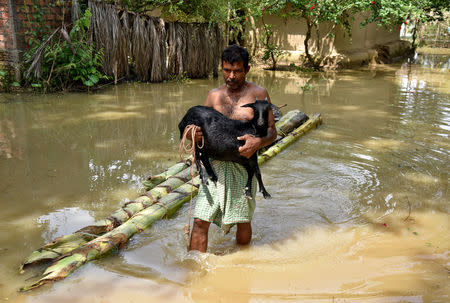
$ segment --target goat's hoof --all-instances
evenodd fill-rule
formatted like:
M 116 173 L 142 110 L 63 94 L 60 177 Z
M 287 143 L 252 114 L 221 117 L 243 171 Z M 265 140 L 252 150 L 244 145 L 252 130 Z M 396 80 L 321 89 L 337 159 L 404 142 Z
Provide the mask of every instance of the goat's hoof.
M 214 183 L 215 185 L 218 180 L 217 176 L 212 176 L 211 179 Z
M 247 186 L 245 189 L 245 195 L 247 199 L 251 199 L 253 198 L 251 192 Z
M 263 193 L 263 197 L 266 199 L 271 199 L 271 196 L 268 192 L 264 191 Z

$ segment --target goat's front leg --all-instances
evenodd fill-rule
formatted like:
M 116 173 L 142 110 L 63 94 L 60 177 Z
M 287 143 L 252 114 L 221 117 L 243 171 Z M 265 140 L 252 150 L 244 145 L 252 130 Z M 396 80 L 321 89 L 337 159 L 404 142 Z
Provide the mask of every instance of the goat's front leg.
M 209 160 L 209 159 L 208 155 L 202 152 L 199 152 L 199 157 L 208 174 L 212 181 L 216 184 L 217 180 L 218 180 L 217 176 L 214 171 Z
M 245 194 L 247 199 L 252 199 L 252 179 L 255 172 L 254 170 L 249 163 L 248 163 L 243 164 L 243 165 L 247 172 L 248 176 L 247 184 L 246 185 L 245 190 Z
M 265 199 L 271 198 L 271 196 L 266 190 L 263 183 L 259 167 L 256 154 L 250 159 L 250 165 L 255 173 L 259 185 L 260 193 L 261 191 Z

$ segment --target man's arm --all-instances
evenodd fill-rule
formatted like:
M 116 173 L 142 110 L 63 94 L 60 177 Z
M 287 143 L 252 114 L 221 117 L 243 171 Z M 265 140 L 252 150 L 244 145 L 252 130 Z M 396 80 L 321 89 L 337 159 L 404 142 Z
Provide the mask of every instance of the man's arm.
M 245 144 L 239 148 L 239 152 L 243 157 L 250 158 L 255 152 L 261 148 L 270 144 L 276 139 L 277 135 L 273 113 L 272 108 L 269 110 L 268 123 L 268 127 L 267 136 L 259 138 L 252 135 L 247 134 L 236 139 L 240 140 L 244 140 Z M 261 99 L 267 98 L 268 102 L 271 103 L 270 97 L 269 96 L 267 90 L 264 89 L 264 95 Z

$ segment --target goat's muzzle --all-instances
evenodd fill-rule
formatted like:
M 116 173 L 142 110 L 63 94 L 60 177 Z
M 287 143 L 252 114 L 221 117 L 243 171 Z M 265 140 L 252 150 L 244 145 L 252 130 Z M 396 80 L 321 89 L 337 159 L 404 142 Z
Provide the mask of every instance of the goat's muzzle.
M 259 118 L 258 120 L 257 118 L 257 124 L 259 127 L 263 127 L 265 123 L 264 124 L 264 119 L 263 118 Z

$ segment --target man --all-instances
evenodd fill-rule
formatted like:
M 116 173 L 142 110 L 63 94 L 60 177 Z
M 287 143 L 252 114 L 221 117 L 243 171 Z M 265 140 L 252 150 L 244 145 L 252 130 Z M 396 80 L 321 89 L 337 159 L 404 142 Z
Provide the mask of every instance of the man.
M 240 164 L 223 161 L 214 161 L 212 165 L 219 179 L 216 185 L 212 181 L 207 185 L 200 184 L 199 192 L 194 213 L 194 223 L 191 238 L 190 249 L 206 252 L 208 240 L 208 232 L 211 221 L 228 232 L 232 225 L 237 224 L 236 240 L 239 245 L 246 245 L 250 243 L 252 235 L 251 221 L 255 207 L 256 182 L 254 177 L 252 187 L 253 191 L 251 200 L 245 197 L 244 188 L 247 181 L 247 172 Z M 231 119 L 250 121 L 253 117 L 253 110 L 249 108 L 243 108 L 242 105 L 255 102 L 256 99 L 261 100 L 266 98 L 270 103 L 270 98 L 266 89 L 246 80 L 246 76 L 249 71 L 249 54 L 245 48 L 235 45 L 231 45 L 222 52 L 222 71 L 225 84 L 209 92 L 205 102 L 205 106 L 212 107 Z M 268 124 L 268 135 L 263 138 L 258 138 L 248 134 L 236 139 L 245 141 L 244 145 L 239 148 L 239 153 L 243 156 L 249 158 L 259 149 L 273 142 L 277 136 L 273 114 L 270 109 Z M 200 141 L 202 136 L 201 130 L 197 130 L 195 138 L 196 142 Z

